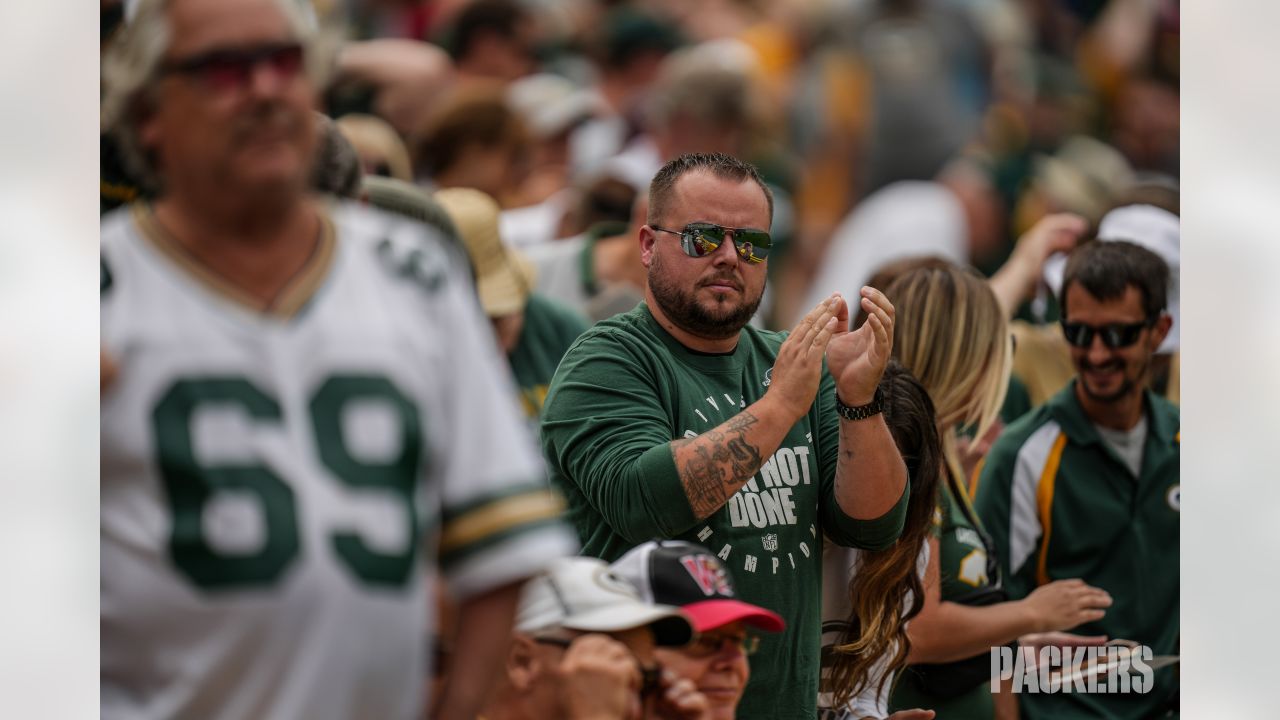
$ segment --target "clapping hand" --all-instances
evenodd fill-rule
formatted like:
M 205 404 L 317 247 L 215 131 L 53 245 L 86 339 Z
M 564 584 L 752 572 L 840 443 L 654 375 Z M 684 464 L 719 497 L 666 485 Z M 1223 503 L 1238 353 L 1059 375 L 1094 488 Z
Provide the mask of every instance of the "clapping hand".
M 870 403 L 892 352 L 895 309 L 883 293 L 869 286 L 863 286 L 860 292 L 861 309 L 867 314 L 867 321 L 856 331 L 848 331 L 849 309 L 842 299 L 837 319 L 837 327 L 828 345 L 826 354 L 829 371 L 835 380 L 839 397 L 846 405 L 855 406 Z

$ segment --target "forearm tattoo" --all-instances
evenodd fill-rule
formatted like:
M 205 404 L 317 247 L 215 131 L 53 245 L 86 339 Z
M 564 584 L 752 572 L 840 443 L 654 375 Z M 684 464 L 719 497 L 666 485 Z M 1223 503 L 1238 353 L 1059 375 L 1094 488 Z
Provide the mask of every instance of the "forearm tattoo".
M 673 453 L 676 459 L 679 473 L 692 509 L 699 519 L 706 518 L 715 512 L 754 475 L 763 463 L 760 451 L 746 439 L 747 430 L 759 420 L 749 412 L 744 411 L 727 422 L 724 431 L 713 429 L 695 438 L 681 439 L 673 442 Z

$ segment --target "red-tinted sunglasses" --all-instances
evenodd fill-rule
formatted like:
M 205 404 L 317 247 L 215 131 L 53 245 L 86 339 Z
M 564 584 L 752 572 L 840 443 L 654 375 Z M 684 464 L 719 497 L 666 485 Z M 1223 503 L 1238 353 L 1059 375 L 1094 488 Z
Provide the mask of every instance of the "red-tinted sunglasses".
M 216 49 L 190 57 L 165 62 L 160 68 L 161 74 L 177 74 L 195 77 L 212 89 L 227 90 L 243 87 L 248 84 L 255 70 L 264 64 L 280 77 L 291 78 L 298 74 L 303 64 L 304 52 L 302 45 L 296 42 L 267 44 L 237 49 Z

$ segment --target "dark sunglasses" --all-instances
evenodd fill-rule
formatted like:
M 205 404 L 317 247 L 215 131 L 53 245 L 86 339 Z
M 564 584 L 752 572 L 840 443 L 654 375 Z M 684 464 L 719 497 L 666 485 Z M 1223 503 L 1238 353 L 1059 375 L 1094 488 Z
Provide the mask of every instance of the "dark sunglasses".
M 1061 322 L 1062 327 L 1065 338 L 1069 344 L 1075 347 L 1084 349 L 1092 345 L 1095 334 L 1100 334 L 1105 346 L 1111 349 L 1127 348 L 1137 342 L 1143 330 L 1153 325 L 1153 319 L 1141 322 L 1128 324 L 1115 323 L 1099 326 L 1095 326 L 1079 323 Z
M 727 227 L 705 222 L 696 222 L 686 225 L 680 232 L 650 224 L 651 229 L 680 236 L 682 249 L 688 256 L 698 258 L 705 257 L 716 251 L 724 241 L 727 233 L 731 233 L 732 240 L 738 254 L 743 260 L 754 264 L 762 262 L 767 258 L 771 247 L 771 239 L 768 232 L 760 229 Z
M 239 88 L 248 84 L 255 69 L 264 64 L 281 77 L 291 78 L 297 75 L 303 65 L 304 53 L 302 45 L 295 43 L 275 43 L 246 48 L 232 49 L 217 49 L 190 57 L 165 62 L 160 69 L 163 74 L 178 74 L 197 78 L 212 89 L 227 90 Z

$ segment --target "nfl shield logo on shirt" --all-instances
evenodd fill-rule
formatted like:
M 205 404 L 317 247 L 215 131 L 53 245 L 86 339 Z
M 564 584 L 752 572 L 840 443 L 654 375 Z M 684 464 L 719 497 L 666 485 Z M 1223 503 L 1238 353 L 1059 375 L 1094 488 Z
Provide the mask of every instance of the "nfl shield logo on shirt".
M 767 551 L 776 551 L 778 548 L 778 537 L 776 533 L 769 533 L 762 537 L 763 548 Z

